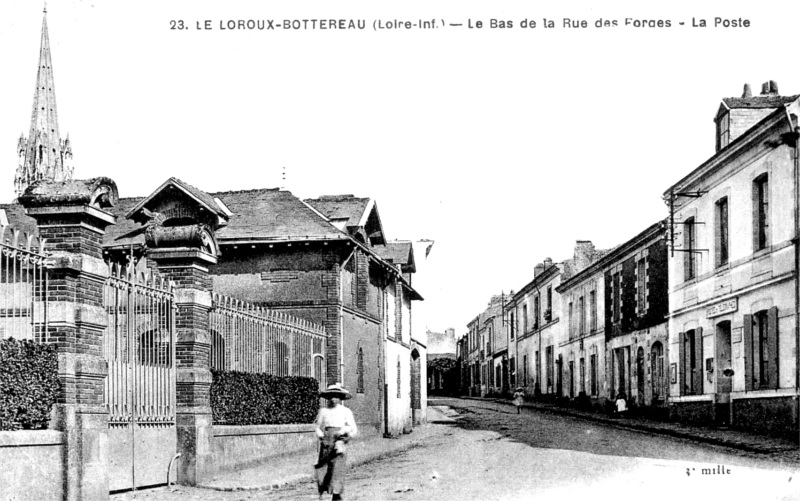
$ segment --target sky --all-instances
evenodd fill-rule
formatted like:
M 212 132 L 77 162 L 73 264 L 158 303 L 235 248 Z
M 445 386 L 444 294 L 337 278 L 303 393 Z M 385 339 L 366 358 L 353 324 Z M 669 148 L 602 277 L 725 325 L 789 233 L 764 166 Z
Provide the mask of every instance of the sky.
M 459 335 L 495 294 L 517 290 L 531 280 L 536 262 L 571 258 L 575 240 L 591 240 L 599 249 L 617 246 L 668 214 L 661 194 L 714 153 L 714 117 L 722 97 L 739 97 L 746 82 L 758 93 L 764 81 L 776 80 L 783 95 L 800 94 L 800 74 L 796 63 L 798 2 L 687 2 L 577 1 L 558 3 L 448 1 L 422 2 L 202 0 L 170 1 L 50 0 L 47 14 L 61 134 L 72 141 L 76 178 L 112 177 L 122 197 L 148 195 L 171 175 L 207 191 L 284 187 L 301 198 L 347 193 L 376 200 L 388 239 L 435 240 L 419 281 L 429 330 L 441 331 L 452 326 Z M 17 139 L 28 132 L 38 56 L 43 6 L 29 0 L 4 0 L 0 5 L 0 173 L 0 201 L 12 201 Z M 239 20 L 364 19 L 365 30 L 221 30 L 220 25 Z M 435 20 L 435 29 L 375 29 L 377 22 Z M 629 20 L 669 21 L 670 27 L 626 27 Z M 750 27 L 714 27 L 716 17 L 750 22 Z M 513 22 L 513 28 L 491 28 L 491 19 Z M 597 20 L 617 21 L 618 26 L 595 27 Z M 523 20 L 535 20 L 535 28 L 521 26 Z

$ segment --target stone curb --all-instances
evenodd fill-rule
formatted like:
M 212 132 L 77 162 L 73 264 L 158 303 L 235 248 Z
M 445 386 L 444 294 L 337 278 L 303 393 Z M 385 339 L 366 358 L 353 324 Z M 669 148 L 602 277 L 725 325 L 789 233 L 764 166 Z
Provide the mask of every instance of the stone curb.
M 647 423 L 632 421 L 626 418 L 620 419 L 613 419 L 589 413 L 583 413 L 561 408 L 532 404 L 524 404 L 522 408 L 528 408 L 550 413 L 564 415 L 624 428 L 686 439 L 743 450 L 748 452 L 763 453 L 784 451 L 797 449 L 797 446 L 788 444 L 775 446 L 771 445 L 751 444 L 679 430 L 648 425 Z M 488 401 L 509 405 L 514 405 L 510 401 L 501 399 L 470 397 L 457 397 L 465 400 Z

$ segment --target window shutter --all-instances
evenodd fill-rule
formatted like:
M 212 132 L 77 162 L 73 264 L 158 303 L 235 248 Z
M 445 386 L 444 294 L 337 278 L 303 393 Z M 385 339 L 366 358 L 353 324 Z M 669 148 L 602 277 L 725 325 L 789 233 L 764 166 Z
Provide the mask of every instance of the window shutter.
M 752 315 L 744 315 L 743 324 L 743 342 L 744 344 L 743 351 L 745 370 L 745 391 L 753 391 L 753 344 L 752 321 Z
M 686 395 L 686 378 L 687 372 L 685 353 L 685 333 L 681 332 L 678 335 L 678 353 L 679 351 L 678 360 L 678 368 L 679 376 L 678 380 L 680 395 Z
M 695 371 L 694 390 L 695 394 L 699 395 L 703 394 L 704 365 L 703 354 L 703 348 L 702 327 L 695 328 Z
M 768 362 L 769 388 L 778 389 L 778 312 L 777 307 L 773 307 L 768 310 L 768 358 Z

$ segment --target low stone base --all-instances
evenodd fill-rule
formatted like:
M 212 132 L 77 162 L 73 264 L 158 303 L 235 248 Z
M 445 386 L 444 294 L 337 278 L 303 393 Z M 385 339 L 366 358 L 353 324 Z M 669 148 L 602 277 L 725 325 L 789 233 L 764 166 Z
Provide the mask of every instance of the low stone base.
M 774 398 L 736 399 L 731 402 L 733 418 L 731 424 L 734 429 L 798 441 L 797 414 L 797 404 L 793 397 L 778 397 Z
M 669 404 L 669 419 L 672 421 L 698 426 L 712 426 L 715 421 L 715 410 L 713 402 L 709 401 L 697 401 L 695 402 L 674 402 Z

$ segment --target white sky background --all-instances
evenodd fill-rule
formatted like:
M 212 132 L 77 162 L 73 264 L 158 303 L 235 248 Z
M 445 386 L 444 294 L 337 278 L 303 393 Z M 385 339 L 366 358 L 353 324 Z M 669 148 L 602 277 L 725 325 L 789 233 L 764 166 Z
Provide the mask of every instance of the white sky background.
M 796 2 L 625 2 L 619 1 L 534 4 L 530 2 L 327 2 L 50 0 L 48 17 L 61 135 L 72 140 L 76 179 L 105 175 L 115 180 L 123 197 L 147 195 L 171 175 L 207 191 L 281 187 L 281 168 L 287 167 L 286 187 L 301 198 L 347 193 L 375 198 L 389 239 L 434 239 L 423 296 L 433 331 L 453 326 L 460 335 L 494 293 L 519 289 L 532 278 L 534 264 L 549 256 L 558 261 L 571 257 L 575 240 L 591 240 L 601 249 L 620 244 L 668 214 L 660 194 L 714 153 L 714 117 L 721 98 L 739 96 L 746 81 L 757 95 L 764 80 L 776 80 L 783 95 L 800 93 Z M 0 2 L 0 156 L 6 181 L 0 183 L 0 200 L 12 201 L 17 138 L 28 133 L 40 38 L 42 6 L 28 0 Z M 321 19 L 325 18 L 366 18 L 366 31 L 219 31 L 220 19 Z M 372 20 L 483 20 L 484 28 L 372 31 Z M 593 28 L 597 18 L 624 21 L 624 17 L 672 20 L 672 29 Z M 691 28 L 692 16 L 712 23 L 715 16 L 750 19 L 750 29 Z M 562 18 L 587 19 L 592 27 L 581 30 L 560 27 Z M 488 29 L 490 18 L 514 20 L 514 29 Z M 172 19 L 183 19 L 190 30 L 170 31 Z M 195 21 L 212 20 L 213 31 L 196 31 Z M 536 19 L 536 29 L 519 28 L 522 18 Z M 557 21 L 554 30 L 541 27 L 543 16 Z

